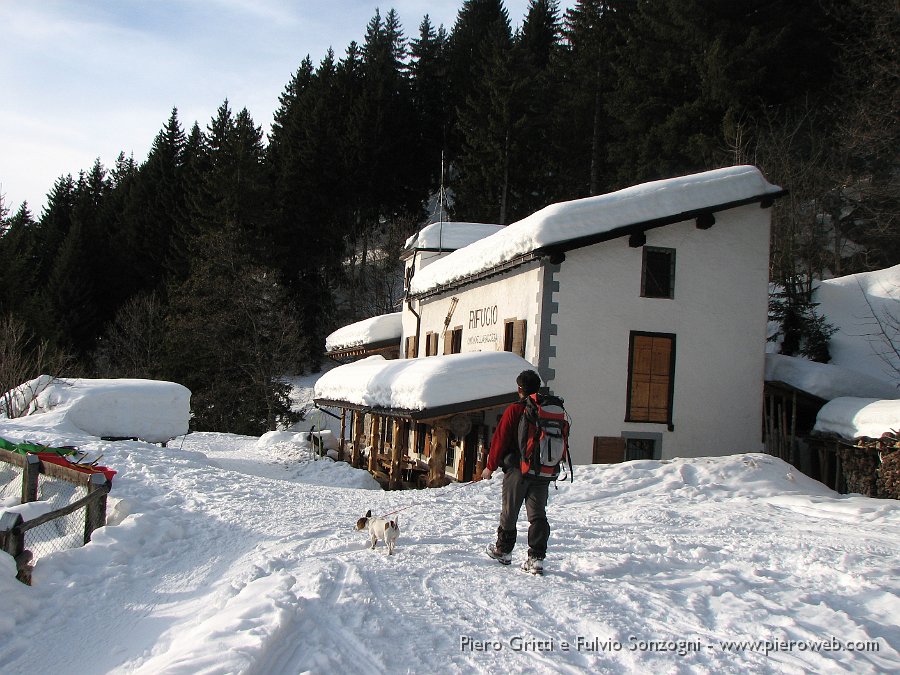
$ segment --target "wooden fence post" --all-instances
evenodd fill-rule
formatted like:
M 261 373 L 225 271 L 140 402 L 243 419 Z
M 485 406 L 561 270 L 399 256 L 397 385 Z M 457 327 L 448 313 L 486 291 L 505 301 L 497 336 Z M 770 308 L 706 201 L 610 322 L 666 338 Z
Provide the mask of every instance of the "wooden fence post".
M 26 503 L 37 501 L 38 497 L 38 486 L 39 478 L 42 468 L 42 463 L 38 456 L 33 454 L 26 454 L 23 469 L 23 476 L 21 502 Z
M 17 579 L 30 585 L 31 579 L 29 563 L 31 559 L 31 554 L 25 550 L 25 535 L 20 526 L 24 523 L 22 514 L 6 511 L 0 518 L 0 549 L 12 556 L 15 561 L 17 570 Z
M 96 473 L 91 475 L 91 480 L 87 487 L 89 495 L 101 487 L 106 488 L 103 495 L 94 500 L 92 500 L 86 505 L 85 514 L 84 544 L 90 542 L 93 531 L 106 525 L 107 495 L 109 491 L 109 482 L 105 476 L 101 473 Z

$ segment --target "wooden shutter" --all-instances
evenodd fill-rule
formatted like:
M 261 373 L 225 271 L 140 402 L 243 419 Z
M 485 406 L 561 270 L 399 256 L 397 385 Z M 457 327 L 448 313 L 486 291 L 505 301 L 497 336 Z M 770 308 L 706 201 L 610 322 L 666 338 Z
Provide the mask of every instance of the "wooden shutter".
M 417 358 L 417 336 L 410 336 L 406 338 L 406 345 L 405 352 L 406 358 Z
M 438 355 L 438 341 L 439 335 L 436 333 L 432 333 L 429 338 L 430 346 L 430 355 Z
M 513 327 L 513 334 L 512 347 L 511 351 L 524 358 L 525 356 L 526 332 L 527 320 L 515 320 Z
M 446 330 L 444 334 L 444 341 L 443 354 L 453 354 L 453 330 Z
M 594 464 L 607 464 L 620 463 L 624 461 L 625 453 L 625 439 L 620 437 L 594 437 L 593 442 L 593 458 L 592 460 Z
M 629 408 L 627 421 L 641 421 L 661 423 L 669 423 L 671 416 L 671 401 L 674 342 L 673 336 L 633 334 L 632 339 Z

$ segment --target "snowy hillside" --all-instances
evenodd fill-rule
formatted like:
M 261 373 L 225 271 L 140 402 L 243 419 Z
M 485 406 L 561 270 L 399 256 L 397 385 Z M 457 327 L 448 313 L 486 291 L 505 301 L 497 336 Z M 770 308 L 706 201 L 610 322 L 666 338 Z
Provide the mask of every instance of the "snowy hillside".
M 0 673 L 385 673 L 482 672 L 595 673 L 896 672 L 900 667 L 900 505 L 895 501 L 836 495 L 777 459 L 761 455 L 576 467 L 575 482 L 551 491 L 549 510 L 552 530 L 546 577 L 533 577 L 515 569 L 525 556 L 518 546 L 512 568 L 501 567 L 482 553 L 497 527 L 500 480 L 423 491 L 381 492 L 367 474 L 327 460 L 305 465 L 259 439 L 220 434 L 191 434 L 165 448 L 138 442 L 105 442 L 87 437 L 72 439 L 116 469 L 110 525 L 96 532 L 91 545 L 38 559 L 31 588 L 14 581 L 8 558 L 0 565 Z M 351 526 L 369 508 L 381 513 L 398 510 L 402 533 L 394 556 L 366 549 L 367 538 Z M 0 420 L 0 435 L 21 442 L 9 423 Z M 31 440 L 48 440 L 59 432 L 31 430 Z

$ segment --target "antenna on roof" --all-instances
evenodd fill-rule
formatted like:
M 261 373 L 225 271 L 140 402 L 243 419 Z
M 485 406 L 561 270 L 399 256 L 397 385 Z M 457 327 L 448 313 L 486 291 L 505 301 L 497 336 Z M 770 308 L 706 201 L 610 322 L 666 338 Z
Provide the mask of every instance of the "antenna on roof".
M 441 159 L 441 172 L 440 176 L 439 199 L 439 239 L 438 248 L 442 251 L 442 230 L 444 219 L 444 184 L 445 162 L 445 156 L 444 151 L 442 148 Z

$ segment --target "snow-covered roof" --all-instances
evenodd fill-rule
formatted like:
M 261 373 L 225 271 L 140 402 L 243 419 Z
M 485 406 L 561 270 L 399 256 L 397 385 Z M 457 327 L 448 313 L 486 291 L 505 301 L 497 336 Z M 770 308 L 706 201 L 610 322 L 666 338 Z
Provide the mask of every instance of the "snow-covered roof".
M 855 370 L 832 364 L 817 363 L 802 358 L 776 354 L 766 354 L 765 381 L 770 382 L 780 382 L 827 401 L 840 397 L 852 396 L 891 399 L 900 398 L 900 389 L 886 381 Z
M 399 342 L 402 335 L 402 313 L 396 312 L 369 318 L 343 327 L 330 334 L 326 339 L 326 351 L 330 352 L 338 350 L 393 341 Z
M 516 378 L 523 370 L 535 368 L 520 356 L 509 352 L 475 352 L 411 359 L 388 360 L 375 356 L 335 368 L 321 377 L 316 383 L 314 396 L 317 403 L 344 403 L 361 407 L 408 414 L 415 418 L 435 417 L 464 410 L 467 404 L 479 404 L 471 407 L 485 407 L 515 400 L 517 390 Z
M 406 240 L 402 257 L 407 257 L 415 250 L 436 250 L 453 251 L 464 247 L 502 230 L 504 226 L 495 224 L 460 222 L 432 222 Z
M 781 382 L 825 400 L 846 397 L 889 399 L 900 399 L 900 358 L 893 349 L 890 340 L 896 340 L 896 321 L 900 313 L 900 264 L 890 268 L 817 282 L 814 298 L 817 313 L 836 329 L 829 342 L 831 362 L 827 364 L 814 363 L 802 358 L 767 353 L 765 379 L 770 382 Z
M 818 413 L 814 431 L 826 433 L 834 433 L 846 439 L 852 440 L 863 437 L 872 438 L 879 438 L 885 433 L 892 431 L 900 431 L 900 400 L 880 400 L 868 398 L 843 397 L 834 399 L 825 405 Z
M 549 205 L 539 211 L 453 253 L 435 262 L 415 275 L 411 281 L 410 292 L 415 295 L 426 293 L 436 288 L 480 273 L 540 249 L 602 234 L 613 234 L 624 228 L 654 221 L 673 222 L 692 217 L 695 212 L 733 205 L 780 194 L 782 189 L 768 183 L 757 168 L 752 166 L 735 166 L 681 177 L 646 183 L 604 195 Z
M 26 434 L 29 427 L 40 428 L 52 425 L 97 437 L 110 437 L 137 438 L 150 442 L 164 442 L 187 433 L 190 419 L 190 390 L 180 384 L 162 381 L 138 379 L 55 379 L 44 375 L 18 387 L 19 402 L 25 404 L 17 413 L 27 412 L 27 416 L 10 420 L 9 425 L 18 427 Z
M 890 268 L 836 278 L 819 282 L 813 300 L 818 303 L 817 312 L 838 330 L 830 337 L 829 348 L 833 363 L 892 383 L 896 386 L 900 385 L 900 358 L 885 338 L 892 336 L 896 341 L 896 322 L 900 317 L 900 263 Z M 868 396 L 862 392 L 856 396 Z

